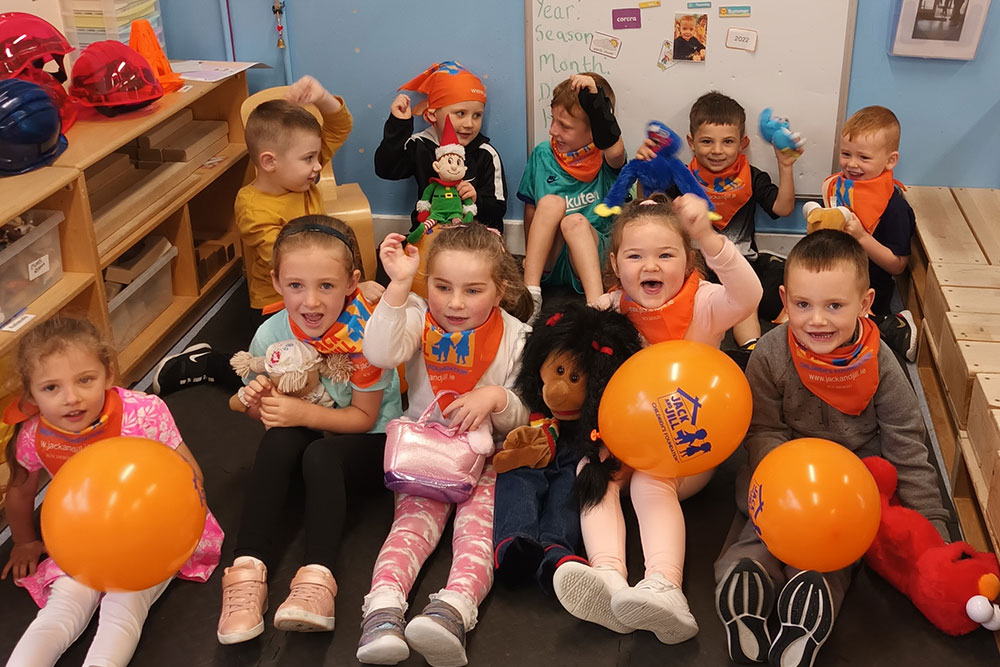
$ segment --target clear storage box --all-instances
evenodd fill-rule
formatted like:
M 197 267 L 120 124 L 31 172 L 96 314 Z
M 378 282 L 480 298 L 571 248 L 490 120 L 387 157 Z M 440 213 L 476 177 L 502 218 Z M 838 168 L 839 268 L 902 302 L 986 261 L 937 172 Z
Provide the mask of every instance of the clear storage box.
M 148 19 L 162 48 L 164 44 L 162 19 L 158 0 L 61 0 L 64 27 L 64 31 L 69 42 L 81 50 L 93 42 L 112 39 L 128 43 L 130 38 L 131 22 L 136 19 Z
M 173 293 L 171 271 L 171 262 L 178 254 L 177 248 L 173 246 L 109 302 L 109 311 L 114 345 L 120 352 L 169 307 L 173 299 Z
M 61 279 L 63 272 L 58 225 L 64 218 L 63 212 L 35 209 L 18 216 L 34 228 L 23 237 L 0 250 L 0 324 L 11 319 Z

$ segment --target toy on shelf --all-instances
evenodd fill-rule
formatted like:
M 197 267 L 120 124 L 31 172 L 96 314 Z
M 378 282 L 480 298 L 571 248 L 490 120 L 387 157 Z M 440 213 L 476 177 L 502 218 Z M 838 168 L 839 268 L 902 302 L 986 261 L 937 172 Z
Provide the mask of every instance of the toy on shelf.
M 710 209 L 710 218 L 718 219 L 718 215 L 714 213 L 714 207 L 702 187 L 692 173 L 676 156 L 682 144 L 680 137 L 664 124 L 658 121 L 651 121 L 647 126 L 647 136 L 653 143 L 654 158 L 647 160 L 636 158 L 627 163 L 604 199 L 593 211 L 604 218 L 618 214 L 632 185 L 638 181 L 646 195 L 656 191 L 664 191 L 675 185 L 682 193 L 694 193 L 707 201 Z
M 113 39 L 91 43 L 80 55 L 73 66 L 70 93 L 87 106 L 92 107 L 102 114 L 111 117 L 137 110 L 147 106 L 164 95 L 164 90 L 147 59 L 128 46 Z
M 435 150 L 436 159 L 432 164 L 434 171 L 438 174 L 438 178 L 431 178 L 416 206 L 418 226 L 407 236 L 406 243 L 416 243 L 426 234 L 430 234 L 434 226 L 440 223 L 448 224 L 471 223 L 477 211 L 472 199 L 463 199 L 459 196 L 458 187 L 467 172 L 465 164 L 465 148 L 459 143 L 451 122 L 450 117 L 446 117 L 440 145 Z
M 777 149 L 783 152 L 801 155 L 805 140 L 799 133 L 790 131 L 788 119 L 772 115 L 771 108 L 766 108 L 761 113 L 759 122 L 760 132 L 765 141 L 771 144 Z
M 321 375 L 336 383 L 346 382 L 351 376 L 352 364 L 347 354 L 321 355 L 313 346 L 296 339 L 277 342 L 268 346 L 263 356 L 255 357 L 247 351 L 236 352 L 230 362 L 237 375 L 245 379 L 252 374 L 263 374 L 269 379 L 274 387 L 283 394 L 294 396 L 325 407 L 335 407 L 334 402 L 321 381 Z M 231 408 L 242 412 L 247 406 L 241 388 L 237 395 L 238 401 L 231 401 Z
M 865 457 L 863 461 L 875 479 L 881 496 L 881 522 L 875 539 L 864 557 L 866 564 L 912 601 L 921 613 L 940 630 L 954 636 L 965 635 L 981 626 L 990 630 L 1000 629 L 1000 608 L 991 602 L 1000 592 L 1000 572 L 996 556 L 991 553 L 979 552 L 965 542 L 946 543 L 930 521 L 916 511 L 900 506 L 896 498 L 897 474 L 894 466 L 880 457 Z

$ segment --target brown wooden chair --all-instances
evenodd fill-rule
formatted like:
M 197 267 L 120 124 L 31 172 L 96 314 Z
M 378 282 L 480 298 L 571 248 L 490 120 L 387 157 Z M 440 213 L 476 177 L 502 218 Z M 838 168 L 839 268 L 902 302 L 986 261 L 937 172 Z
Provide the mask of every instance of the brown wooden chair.
M 323 167 L 318 186 L 322 195 L 326 214 L 343 220 L 354 232 L 358 242 L 363 265 L 363 279 L 374 280 L 376 269 L 376 258 L 372 217 L 369 203 L 358 183 L 337 184 L 332 167 L 332 162 L 328 161 Z M 244 127 L 251 112 L 261 103 L 274 99 L 284 99 L 289 86 L 280 86 L 259 91 L 246 99 L 241 105 L 241 116 Z M 322 116 L 318 108 L 313 105 L 307 105 L 306 109 L 322 124 Z

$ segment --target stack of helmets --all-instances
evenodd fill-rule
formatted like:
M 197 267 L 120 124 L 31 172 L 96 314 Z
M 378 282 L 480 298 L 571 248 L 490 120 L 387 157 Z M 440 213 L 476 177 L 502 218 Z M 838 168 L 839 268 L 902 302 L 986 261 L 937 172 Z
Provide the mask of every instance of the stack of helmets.
M 31 14 L 20 12 L 0 13 L 0 80 L 15 78 L 33 82 L 42 87 L 51 98 L 60 112 L 63 132 L 68 130 L 76 120 L 78 109 L 76 102 L 66 91 L 62 84 L 68 79 L 62 59 L 74 49 L 59 31 L 47 21 Z M 57 71 L 53 73 L 45 70 L 46 63 L 54 62 L 57 66 Z
M 0 176 L 20 174 L 50 164 L 66 149 L 67 141 L 61 130 L 61 122 L 59 110 L 44 89 L 36 83 L 15 78 L 0 80 Z
M 143 108 L 163 96 L 164 90 L 148 61 L 128 46 L 118 41 L 109 40 L 91 43 L 80 55 L 73 67 L 70 93 L 84 104 L 109 117 Z

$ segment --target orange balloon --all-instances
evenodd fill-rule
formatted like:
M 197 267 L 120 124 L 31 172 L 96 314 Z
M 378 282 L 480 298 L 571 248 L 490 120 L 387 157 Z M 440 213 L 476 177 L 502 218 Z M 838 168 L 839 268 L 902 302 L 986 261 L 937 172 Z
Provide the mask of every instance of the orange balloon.
M 92 444 L 74 455 L 59 469 L 49 486 L 41 510 L 42 535 L 49 555 L 65 572 L 85 585 L 99 591 L 134 591 L 148 588 L 173 576 L 192 554 L 204 529 L 207 511 L 201 486 L 192 468 L 178 453 L 159 442 L 136 437 L 115 437 Z
M 803 438 L 786 442 L 765 456 L 751 476 L 748 505 L 751 520 L 769 551 L 781 561 L 799 569 L 826 572 L 841 569 L 860 559 L 874 541 L 880 522 L 881 506 L 876 482 L 860 458 L 846 448 L 834 442 L 816 438 Z
M 599 407 L 598 422 L 601 438 L 614 455 L 632 468 L 665 477 L 689 476 L 709 470 L 721 464 L 740 444 L 750 423 L 752 404 L 750 388 L 742 371 L 726 354 L 706 344 L 682 340 L 675 340 L 655 344 L 635 354 L 622 365 L 607 384 Z

